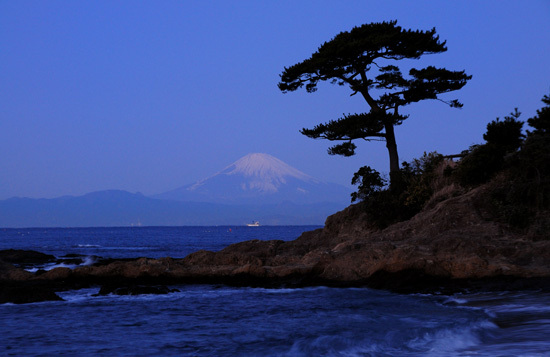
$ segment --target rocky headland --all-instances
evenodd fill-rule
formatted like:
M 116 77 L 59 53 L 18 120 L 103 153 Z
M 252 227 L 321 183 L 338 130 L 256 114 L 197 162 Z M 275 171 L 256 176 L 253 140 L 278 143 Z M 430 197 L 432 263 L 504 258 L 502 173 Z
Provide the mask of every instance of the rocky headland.
M 73 269 L 60 268 L 32 273 L 23 269 L 25 264 L 55 258 L 35 252 L 4 250 L 0 256 L 0 303 L 22 303 L 60 299 L 56 292 L 93 286 L 101 286 L 100 294 L 169 293 L 167 285 L 184 284 L 224 284 L 241 286 L 296 287 L 319 285 L 346 287 L 354 286 L 387 289 L 399 292 L 453 292 L 464 289 L 523 289 L 528 288 L 547 289 L 550 285 L 550 237 L 548 232 L 541 228 L 519 230 L 494 220 L 487 203 L 489 186 L 484 185 L 468 191 L 452 185 L 436 193 L 422 211 L 409 220 L 391 225 L 384 229 L 375 228 L 366 218 L 366 214 L 360 205 L 354 205 L 327 218 L 324 228 L 305 233 L 293 241 L 248 241 L 231 245 L 219 252 L 199 251 L 180 259 L 166 257 L 159 259 L 140 258 L 125 260 L 104 260 L 90 266 L 80 266 Z M 538 220 L 548 222 L 548 215 Z
M 550 97 L 544 96 L 545 107 L 537 111 L 537 115 L 527 121 L 533 131 L 522 132 L 523 122 L 517 120 L 520 114 L 517 110 L 503 121 L 495 120 L 489 123 L 484 138 L 486 143 L 473 146 L 459 155 L 445 157 L 434 152 L 402 165 L 400 170 L 392 172 L 390 185 L 385 188 L 380 174 L 368 167 L 361 168 L 353 177 L 360 180 L 358 191 L 351 197 L 363 201 L 327 218 L 324 228 L 304 233 L 294 241 L 247 241 L 231 245 L 218 252 L 200 250 L 183 258 L 100 260 L 92 265 L 33 272 L 23 270 L 27 265 L 55 261 L 55 257 L 36 252 L 7 250 L 0 252 L 0 303 L 22 303 L 60 299 L 56 292 L 94 286 L 100 287 L 98 294 L 162 294 L 172 292 L 168 285 L 187 284 L 224 284 L 241 286 L 296 287 L 319 285 L 347 287 L 351 286 L 387 289 L 398 292 L 433 292 L 450 293 L 467 289 L 485 290 L 550 289 L 550 133 Z M 80 257 L 65 256 L 77 262 Z M 460 162 L 451 161 L 455 157 L 460 157 Z

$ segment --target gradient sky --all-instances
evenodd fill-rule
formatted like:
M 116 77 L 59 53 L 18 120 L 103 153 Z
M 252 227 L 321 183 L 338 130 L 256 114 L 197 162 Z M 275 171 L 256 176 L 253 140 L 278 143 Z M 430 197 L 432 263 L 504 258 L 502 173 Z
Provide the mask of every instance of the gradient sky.
M 405 28 L 428 30 L 434 27 L 449 49 L 445 54 L 427 56 L 406 65 L 423 66 L 432 64 L 454 70 L 464 70 L 474 78 L 460 91 L 445 95 L 447 99 L 459 98 L 465 106 L 459 111 L 434 100 L 412 105 L 401 111 L 412 116 L 395 131 L 401 161 L 421 156 L 425 150 L 453 155 L 481 141 L 487 123 L 519 107 L 524 121 L 542 107 L 541 97 L 550 92 L 550 0 L 510 1 L 244 1 L 18 1 L 0 0 L 0 199 L 16 196 L 43 198 L 81 194 L 112 188 L 153 195 L 208 177 L 250 152 L 268 153 L 321 180 L 348 185 L 355 170 L 367 164 L 382 172 L 388 172 L 388 155 L 383 143 L 359 143 L 356 157 L 348 158 L 327 155 L 328 141 L 309 139 L 299 133 L 299 129 L 340 117 L 344 113 L 367 111 L 368 107 L 359 96 L 350 97 L 350 88 L 321 84 L 317 93 L 296 92 L 283 94 L 276 88 L 282 69 L 308 58 L 322 43 L 358 25 L 395 19 Z

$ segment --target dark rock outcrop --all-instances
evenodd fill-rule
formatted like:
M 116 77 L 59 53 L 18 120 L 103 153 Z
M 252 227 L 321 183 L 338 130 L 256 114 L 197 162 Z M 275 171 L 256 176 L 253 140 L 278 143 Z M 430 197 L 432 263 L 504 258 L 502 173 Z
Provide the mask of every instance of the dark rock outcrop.
M 54 284 L 33 281 L 34 275 L 31 273 L 4 261 L 0 261 L 0 303 L 14 303 L 18 304 L 45 301 L 63 300 L 54 292 L 60 289 Z
M 25 284 L 17 284 L 15 285 L 4 285 L 0 290 L 0 303 L 11 303 L 20 304 L 37 302 L 48 301 L 62 301 L 63 299 L 56 294 L 56 288 L 43 285 Z
M 15 281 L 23 281 L 28 280 L 33 278 L 33 274 L 21 268 L 15 266 L 9 263 L 0 260 L 0 282 Z
M 20 265 L 21 266 L 35 264 L 44 264 L 57 261 L 53 255 L 50 255 L 39 252 L 27 250 L 22 250 L 10 249 L 8 250 L 0 250 L 0 260 L 8 263 Z

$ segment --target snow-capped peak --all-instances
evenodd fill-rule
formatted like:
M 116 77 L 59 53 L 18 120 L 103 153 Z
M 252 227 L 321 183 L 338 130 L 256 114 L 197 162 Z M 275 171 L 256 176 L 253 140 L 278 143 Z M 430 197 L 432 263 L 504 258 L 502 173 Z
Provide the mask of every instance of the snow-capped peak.
M 232 175 L 235 174 L 240 174 L 246 177 L 257 177 L 265 180 L 276 179 L 280 179 L 286 177 L 293 177 L 302 180 L 308 181 L 315 180 L 310 176 L 292 167 L 280 160 L 270 155 L 262 153 L 251 153 L 238 160 L 221 171 L 220 174 Z
M 308 175 L 292 167 L 280 160 L 270 155 L 262 153 L 252 153 L 243 157 L 211 177 L 198 182 L 187 189 L 193 191 L 198 189 L 213 179 L 225 176 L 237 177 L 241 177 L 245 180 L 240 183 L 240 189 L 244 191 L 255 190 L 261 192 L 277 192 L 279 187 L 287 183 L 288 179 L 295 179 L 302 181 L 313 183 L 318 183 L 319 181 Z
M 292 167 L 280 160 L 270 155 L 261 153 L 252 153 L 241 158 L 217 173 L 209 177 L 192 184 L 158 195 L 157 198 L 194 202 L 236 203 L 241 204 L 250 203 L 259 204 L 290 202 L 298 203 L 331 202 L 347 201 L 350 192 L 346 187 L 325 183 L 310 176 Z

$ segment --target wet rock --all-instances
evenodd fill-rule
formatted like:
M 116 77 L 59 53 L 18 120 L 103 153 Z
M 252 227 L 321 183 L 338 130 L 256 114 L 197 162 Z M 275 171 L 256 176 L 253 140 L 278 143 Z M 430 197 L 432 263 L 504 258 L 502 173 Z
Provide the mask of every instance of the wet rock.
M 42 285 L 30 284 L 26 284 L 8 285 L 2 284 L 0 288 L 0 303 L 9 303 L 20 304 L 47 301 L 62 301 L 63 299 L 57 295 L 51 287 Z
M 53 255 L 50 255 L 39 252 L 28 250 L 22 250 L 10 249 L 8 250 L 0 250 L 0 260 L 3 260 L 5 262 L 22 266 L 37 264 L 44 264 L 57 261 Z
M 36 275 L 34 276 L 39 276 L 47 272 L 46 270 L 42 269 L 38 269 L 34 274 Z
M 58 267 L 37 275 L 37 278 L 43 280 L 56 281 L 63 280 L 68 278 L 72 275 L 72 271 L 70 268 L 62 267 Z
M 108 265 L 117 262 L 131 262 L 136 260 L 139 258 L 120 258 L 116 259 L 112 258 L 106 258 L 95 256 L 90 256 L 94 259 L 94 264 L 93 262 L 92 266 L 97 267 Z
M 4 261 L 0 260 L 0 285 L 4 281 L 24 281 L 29 279 L 33 277 L 33 274 L 21 268 L 15 266 Z

